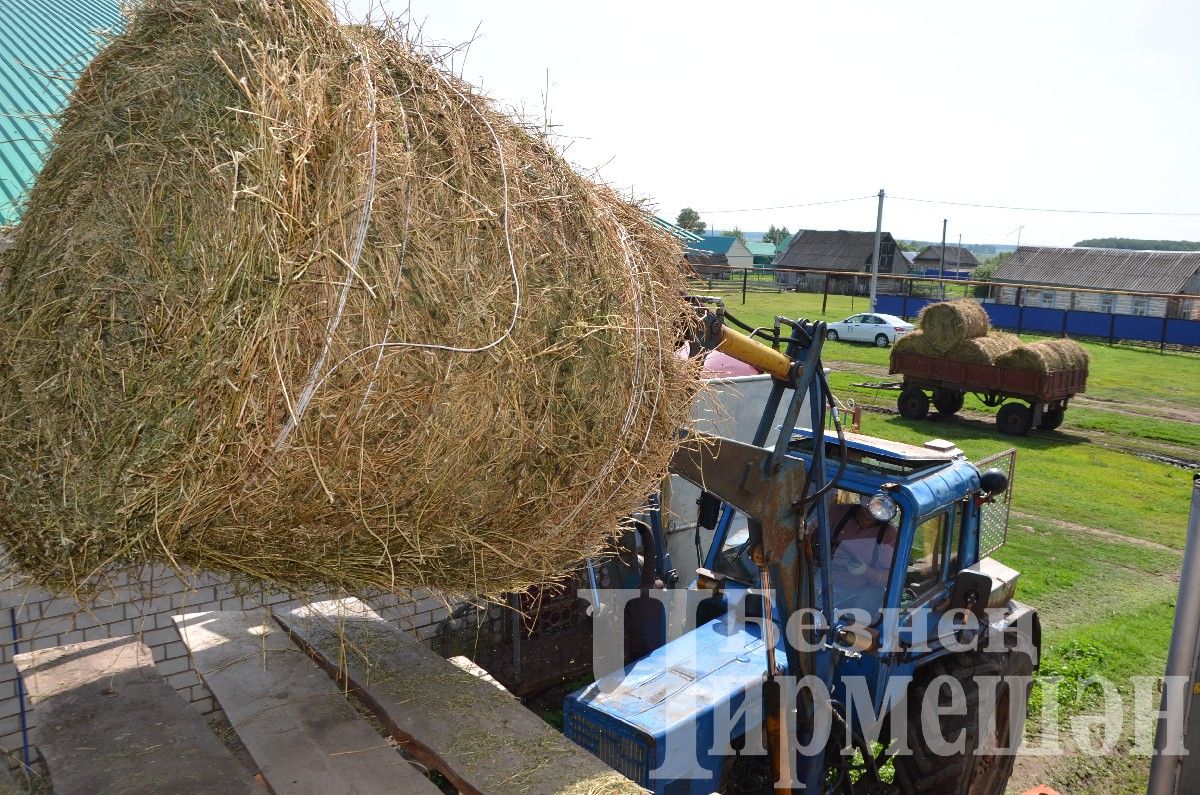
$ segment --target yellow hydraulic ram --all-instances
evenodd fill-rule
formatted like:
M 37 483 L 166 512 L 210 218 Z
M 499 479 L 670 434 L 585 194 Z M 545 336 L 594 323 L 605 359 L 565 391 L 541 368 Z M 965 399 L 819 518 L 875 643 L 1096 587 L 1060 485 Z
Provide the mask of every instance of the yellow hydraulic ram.
M 717 350 L 767 373 L 783 381 L 791 381 L 793 361 L 782 353 L 748 336 L 723 324 L 720 330 L 720 339 Z

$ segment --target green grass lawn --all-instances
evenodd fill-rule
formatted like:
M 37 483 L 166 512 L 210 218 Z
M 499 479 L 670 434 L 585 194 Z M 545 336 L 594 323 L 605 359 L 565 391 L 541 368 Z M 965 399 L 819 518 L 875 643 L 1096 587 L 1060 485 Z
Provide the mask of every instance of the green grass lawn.
M 895 414 L 864 412 L 863 433 L 916 444 L 937 437 L 953 440 L 974 460 L 1014 446 L 1018 451 L 1013 497 L 1015 512 L 1007 544 L 995 557 L 1022 572 L 1017 597 L 1040 608 L 1044 629 L 1044 674 L 1064 677 L 1064 689 L 1094 673 L 1108 677 L 1130 701 L 1129 676 L 1162 673 L 1169 641 L 1191 493 L 1190 471 L 1140 456 L 1130 450 L 1200 461 L 1200 423 L 1193 418 L 1200 407 L 1200 355 L 1084 340 L 1091 359 L 1086 405 L 1072 405 L 1060 430 L 1015 437 L 1000 435 L 991 418 L 995 411 L 968 395 L 965 417 L 906 420 Z M 1065 792 L 1122 792 L 1145 788 L 1148 759 L 1120 754 L 1132 741 L 1126 736 L 1116 754 L 1102 760 L 1085 757 L 1057 761 L 1037 774 Z M 746 323 L 769 326 L 776 315 L 835 321 L 868 309 L 866 299 L 832 295 L 823 314 L 820 295 L 789 293 L 750 293 L 743 307 L 739 289 L 727 292 L 729 311 Z M 827 342 L 824 359 L 833 366 L 830 385 L 838 397 L 893 410 L 898 392 L 865 389 L 852 384 L 888 380 L 888 376 L 849 371 L 849 366 L 870 366 L 885 374 L 890 352 L 867 344 Z M 1064 717 L 1089 709 L 1089 703 L 1059 694 Z

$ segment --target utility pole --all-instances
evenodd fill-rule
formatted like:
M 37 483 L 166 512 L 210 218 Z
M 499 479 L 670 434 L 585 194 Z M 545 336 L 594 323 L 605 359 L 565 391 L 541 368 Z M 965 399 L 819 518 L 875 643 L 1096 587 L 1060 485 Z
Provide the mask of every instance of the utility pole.
M 956 251 L 955 268 L 955 278 L 959 278 L 959 273 L 961 269 L 961 252 L 962 246 L 961 242 L 962 236 L 959 232 L 958 239 L 958 243 Z M 943 294 L 944 292 L 944 282 L 943 284 Z
M 1019 226 L 1017 229 L 1018 235 L 1017 244 L 1017 248 L 1021 247 L 1020 246 L 1021 237 L 1023 230 L 1024 226 Z
M 878 205 L 876 229 L 874 239 L 871 274 L 869 303 L 871 311 L 875 312 L 879 265 L 881 250 L 882 219 L 885 191 L 881 188 L 878 194 Z
M 944 274 L 946 235 L 948 219 L 944 219 L 942 236 L 941 249 L 939 261 L 939 276 L 943 301 L 945 297 Z

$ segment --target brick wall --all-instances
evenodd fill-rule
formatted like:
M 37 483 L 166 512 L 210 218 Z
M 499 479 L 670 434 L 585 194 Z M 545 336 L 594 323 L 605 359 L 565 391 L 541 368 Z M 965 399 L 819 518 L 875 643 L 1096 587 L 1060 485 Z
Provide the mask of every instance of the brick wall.
M 18 676 L 12 661 L 16 648 L 23 652 L 88 640 L 136 635 L 151 649 L 159 672 L 201 715 L 211 715 L 219 709 L 192 667 L 185 648 L 171 618 L 176 614 L 212 610 L 236 610 L 269 607 L 282 609 L 300 602 L 288 594 L 238 591 L 225 579 L 208 573 L 183 577 L 158 569 L 134 583 L 120 582 L 85 608 L 70 598 L 55 598 L 45 591 L 24 586 L 15 575 L 0 576 L 0 747 L 16 756 L 22 755 L 21 701 L 18 697 Z M 405 595 L 381 595 L 367 601 L 388 621 L 428 643 L 449 611 L 446 602 L 434 596 L 417 592 Z M 36 713 L 25 699 L 25 719 L 27 731 L 36 726 Z M 30 759 L 37 758 L 37 750 L 31 746 Z

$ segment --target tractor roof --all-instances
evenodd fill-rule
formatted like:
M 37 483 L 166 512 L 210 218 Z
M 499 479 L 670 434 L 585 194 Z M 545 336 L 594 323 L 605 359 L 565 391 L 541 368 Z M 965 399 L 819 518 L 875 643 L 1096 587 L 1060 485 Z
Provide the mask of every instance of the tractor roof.
M 845 431 L 844 436 L 853 463 L 858 466 L 903 478 L 922 475 L 928 471 L 944 467 L 956 461 L 965 460 L 963 452 L 951 443 L 944 440 L 932 440 L 923 446 L 890 441 Z M 812 431 L 808 429 L 796 429 L 793 435 L 791 448 L 801 452 L 812 452 Z M 825 430 L 826 454 L 831 462 L 838 458 L 838 436 L 835 430 Z

